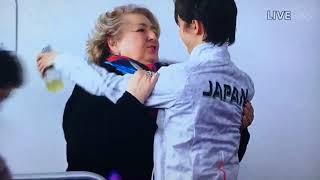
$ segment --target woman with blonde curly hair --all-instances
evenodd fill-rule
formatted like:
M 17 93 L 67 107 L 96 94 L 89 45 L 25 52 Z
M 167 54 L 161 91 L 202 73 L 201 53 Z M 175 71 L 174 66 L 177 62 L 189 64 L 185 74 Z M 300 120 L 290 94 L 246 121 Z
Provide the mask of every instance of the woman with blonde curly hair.
M 150 178 L 152 173 L 153 163 L 153 139 L 156 128 L 156 116 L 155 112 L 145 107 L 130 94 L 126 94 L 115 104 L 105 97 L 91 95 L 77 84 L 66 104 L 63 117 L 63 126 L 67 147 L 67 151 L 68 171 L 89 171 L 97 173 L 111 179 L 111 176 L 120 175 L 124 180 L 129 179 L 136 179 L 141 180 Z M 91 38 L 87 41 L 87 51 L 89 61 L 105 68 L 120 75 L 128 73 L 122 69 L 130 70 L 137 66 L 143 69 L 158 68 L 155 64 L 158 60 L 158 40 L 160 32 L 160 28 L 157 20 L 151 12 L 146 8 L 134 5 L 118 6 L 111 11 L 101 14 L 98 19 Z M 118 69 L 119 65 L 123 68 Z M 138 61 L 130 60 L 137 59 Z
M 87 45 L 87 52 L 89 56 L 89 60 L 92 60 L 94 63 L 99 64 L 102 57 L 107 57 L 113 55 L 107 41 L 115 40 L 119 40 L 122 36 L 127 30 L 132 31 L 142 31 L 145 25 L 139 24 L 130 23 L 131 19 L 136 19 L 132 15 L 144 16 L 143 20 L 144 19 L 150 22 L 152 30 L 155 34 L 154 41 L 158 41 L 160 34 L 160 26 L 157 19 L 155 17 L 148 9 L 131 4 L 129 5 L 116 7 L 113 11 L 102 14 L 99 17 L 93 32 L 93 36 L 88 40 Z M 158 56 L 152 56 L 147 60 L 143 59 L 142 61 L 146 63 L 154 63 L 158 61 Z M 137 58 L 143 58 L 142 56 Z

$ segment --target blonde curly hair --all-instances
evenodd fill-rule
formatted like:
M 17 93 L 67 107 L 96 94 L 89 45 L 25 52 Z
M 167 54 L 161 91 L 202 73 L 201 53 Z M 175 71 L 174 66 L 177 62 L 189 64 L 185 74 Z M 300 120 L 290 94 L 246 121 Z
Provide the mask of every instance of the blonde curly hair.
M 158 38 L 160 35 L 160 26 L 156 18 L 151 11 L 146 8 L 134 4 L 125 5 L 114 8 L 111 12 L 107 12 L 100 15 L 90 38 L 87 42 L 87 51 L 89 60 L 96 64 L 99 64 L 101 59 L 110 55 L 110 50 L 107 43 L 107 38 L 120 38 L 121 36 L 122 16 L 129 14 L 140 14 L 145 16 L 155 27 L 157 32 L 156 31 Z

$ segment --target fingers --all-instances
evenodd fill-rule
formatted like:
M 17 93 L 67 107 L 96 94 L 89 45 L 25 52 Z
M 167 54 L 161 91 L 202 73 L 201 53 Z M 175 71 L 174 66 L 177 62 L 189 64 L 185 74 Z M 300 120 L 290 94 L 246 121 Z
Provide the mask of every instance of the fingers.
M 243 120 L 243 124 L 245 127 L 249 127 L 251 124 L 252 123 L 251 118 L 249 115 L 245 115 Z
M 37 59 L 37 63 L 40 59 L 44 58 L 42 57 L 46 55 L 46 53 L 39 53 L 37 56 L 36 61 Z
M 246 110 L 249 116 L 248 116 L 250 121 L 250 125 L 251 124 L 254 118 L 254 110 L 252 105 L 251 102 L 248 101 L 245 105 Z
M 247 127 L 251 125 L 253 121 L 254 117 L 254 110 L 252 106 L 251 102 L 246 102 L 243 109 L 243 119 L 242 123 L 244 127 Z
M 152 77 L 151 76 L 151 81 L 154 85 L 158 80 L 159 76 L 159 73 L 154 73 Z
M 143 104 L 150 95 L 151 94 L 158 79 L 159 75 L 158 73 L 154 73 L 149 71 L 139 70 L 137 70 L 130 81 L 129 82 L 127 89 L 127 91 L 135 97 Z
M 46 68 L 47 68 L 46 61 L 43 54 L 39 54 L 41 55 L 38 55 L 37 60 L 37 66 L 40 73 L 43 74 Z
M 37 66 L 39 71 L 43 76 L 43 74 L 47 68 L 51 66 L 53 62 L 53 60 L 56 54 L 53 52 L 49 52 L 51 53 L 41 53 L 38 55 L 36 61 L 37 59 Z
M 159 73 L 150 73 L 148 74 L 147 72 L 146 77 L 147 75 L 146 79 L 147 78 L 146 80 L 151 89 L 153 90 L 157 82 L 159 77 Z
M 155 84 L 157 81 L 159 77 L 159 73 L 154 73 L 150 71 L 141 70 L 137 70 L 134 74 L 133 80 L 134 79 L 138 81 L 141 81 L 142 80 L 148 83 Z
M 151 79 L 152 75 L 152 72 L 150 71 L 143 71 L 143 79 L 147 82 Z
M 249 101 L 248 109 L 251 113 L 252 117 L 254 117 L 254 110 L 252 105 Z
M 153 81 L 158 77 L 153 76 L 156 74 L 150 71 L 141 70 L 137 70 L 136 74 L 135 72 L 136 77 L 140 79 L 140 78 L 144 78 L 142 79 L 148 82 Z
M 43 75 L 45 71 L 47 68 L 48 67 L 44 65 L 40 65 L 39 68 L 40 73 Z
M 140 69 L 138 70 L 134 73 L 138 75 L 138 78 L 139 76 L 142 77 L 144 75 L 145 71 Z
M 140 69 L 138 70 L 134 73 L 134 78 L 138 80 L 140 80 L 145 77 L 145 72 L 147 71 L 141 70 Z

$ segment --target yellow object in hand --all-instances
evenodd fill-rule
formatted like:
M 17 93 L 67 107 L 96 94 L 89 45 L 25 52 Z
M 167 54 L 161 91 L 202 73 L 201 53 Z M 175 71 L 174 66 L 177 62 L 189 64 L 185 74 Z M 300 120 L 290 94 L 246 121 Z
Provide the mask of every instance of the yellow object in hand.
M 46 85 L 49 92 L 54 92 L 54 93 L 59 91 L 63 89 L 64 88 L 64 84 L 62 80 L 52 80 L 47 82 L 46 81 Z

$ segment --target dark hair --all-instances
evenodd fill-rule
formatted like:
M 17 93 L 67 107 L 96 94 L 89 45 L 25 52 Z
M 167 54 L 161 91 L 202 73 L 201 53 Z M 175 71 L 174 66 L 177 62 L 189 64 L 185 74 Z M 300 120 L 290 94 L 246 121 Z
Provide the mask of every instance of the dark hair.
M 0 50 L 0 88 L 8 88 L 12 87 L 16 88 L 21 86 L 23 82 L 23 75 L 21 63 L 19 62 L 19 58 L 13 52 L 4 50 Z
M 235 38 L 236 24 L 237 8 L 234 0 L 175 0 L 175 20 L 178 25 L 178 16 L 189 25 L 193 20 L 197 20 L 203 23 L 205 30 L 206 35 L 204 41 L 213 43 L 219 46 L 223 45 L 224 43 L 228 43 L 228 45 L 234 44 Z

